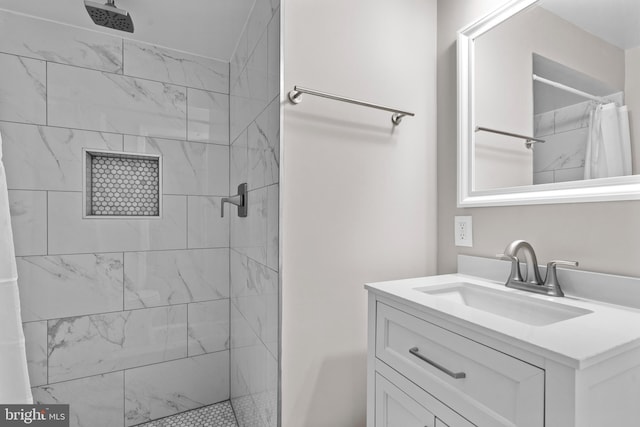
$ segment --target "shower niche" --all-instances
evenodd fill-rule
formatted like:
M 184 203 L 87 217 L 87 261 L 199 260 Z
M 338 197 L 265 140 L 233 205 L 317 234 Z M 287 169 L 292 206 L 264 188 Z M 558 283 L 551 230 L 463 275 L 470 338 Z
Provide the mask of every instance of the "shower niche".
M 84 218 L 160 218 L 162 210 L 162 160 L 160 155 L 107 151 L 92 150 L 84 149 L 83 153 L 85 175 L 83 180 Z

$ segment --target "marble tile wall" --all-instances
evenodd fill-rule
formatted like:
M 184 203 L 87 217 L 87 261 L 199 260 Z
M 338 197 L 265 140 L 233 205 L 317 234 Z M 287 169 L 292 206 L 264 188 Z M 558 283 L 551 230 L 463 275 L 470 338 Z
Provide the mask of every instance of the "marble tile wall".
M 227 352 L 218 352 L 184 359 L 176 360 L 168 363 L 145 366 L 125 371 L 125 413 L 127 426 L 135 425 L 149 420 L 163 417 L 188 410 L 223 401 L 228 399 L 229 375 L 229 358 Z
M 0 10 L 0 127 L 10 198 L 29 371 L 35 400 L 44 403 L 71 403 L 71 426 L 125 427 L 230 398 L 229 358 L 230 340 L 230 214 L 220 219 L 220 199 L 229 194 L 230 179 L 229 102 L 229 63 L 191 55 Z M 84 219 L 82 202 L 82 148 L 161 154 L 163 158 L 163 211 L 160 219 Z M 263 181 L 273 170 L 264 165 L 259 173 Z M 257 145 L 264 152 L 269 142 Z
M 230 262 L 231 284 L 230 300 L 231 330 L 231 358 L 230 363 L 231 401 L 240 426 L 276 426 L 278 409 L 279 325 L 279 277 L 278 230 L 280 139 L 279 57 L 280 12 L 278 0 L 257 0 L 230 64 L 230 135 L 232 143 L 230 149 L 230 191 L 234 191 L 239 183 L 248 182 L 248 214 L 246 218 L 231 217 L 230 229 L 231 241 Z
M 0 81 L 0 91 L 3 95 L 4 102 L 0 106 L 0 120 L 39 124 L 45 124 L 47 118 L 46 103 L 46 62 L 17 56 L 0 53 L 0 67 L 3 71 L 3 77 Z
M 586 148 L 588 136 L 590 102 L 585 102 L 537 115 L 534 118 L 534 136 L 544 139 L 545 144 L 535 144 L 533 159 L 534 184 L 539 184 L 559 182 L 583 179 Z
M 32 388 L 34 401 L 50 403 L 63 403 L 74 402 L 69 409 L 72 414 L 70 424 L 79 427 L 111 427 L 123 425 L 124 403 L 124 372 L 120 371 L 107 374 L 94 376 L 40 386 Z
M 122 48 L 122 39 L 98 32 L 88 31 L 80 31 L 76 28 L 69 26 L 63 26 L 57 23 L 15 14 L 3 12 L 0 16 L 0 51 L 22 57 L 36 59 L 121 74 L 123 61 Z

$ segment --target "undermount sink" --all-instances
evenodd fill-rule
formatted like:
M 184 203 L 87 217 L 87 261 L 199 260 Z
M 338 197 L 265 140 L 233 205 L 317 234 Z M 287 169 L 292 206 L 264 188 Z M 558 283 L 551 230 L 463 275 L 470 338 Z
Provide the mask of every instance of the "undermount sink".
M 441 286 L 425 288 L 416 288 L 417 291 L 421 292 L 492 314 L 534 326 L 542 326 L 551 324 L 592 313 L 590 310 L 557 303 L 507 291 L 495 290 L 465 282 L 457 282 Z

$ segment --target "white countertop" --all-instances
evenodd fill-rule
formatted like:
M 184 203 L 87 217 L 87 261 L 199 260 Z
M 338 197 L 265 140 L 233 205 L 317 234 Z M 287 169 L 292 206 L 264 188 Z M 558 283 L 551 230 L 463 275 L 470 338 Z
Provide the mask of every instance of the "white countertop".
M 629 350 L 640 346 L 640 310 L 591 300 L 571 297 L 552 297 L 506 288 L 502 283 L 462 274 L 449 274 L 411 279 L 372 283 L 365 286 L 369 291 L 395 300 L 411 307 L 480 332 L 490 333 L 491 336 L 566 365 L 581 369 Z M 534 326 L 477 309 L 424 292 L 425 287 L 435 287 L 454 282 L 465 282 L 490 288 L 494 290 L 523 295 L 527 297 L 590 310 L 591 313 L 543 326 Z M 422 291 L 414 290 L 421 287 Z

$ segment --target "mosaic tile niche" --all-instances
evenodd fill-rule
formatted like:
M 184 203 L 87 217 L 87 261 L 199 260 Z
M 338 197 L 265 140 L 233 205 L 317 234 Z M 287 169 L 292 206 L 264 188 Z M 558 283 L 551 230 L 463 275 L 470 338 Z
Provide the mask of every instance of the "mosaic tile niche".
M 86 169 L 85 186 L 85 217 L 160 217 L 161 211 L 161 157 L 157 155 L 143 155 L 135 153 L 91 151 L 87 150 L 85 154 Z

